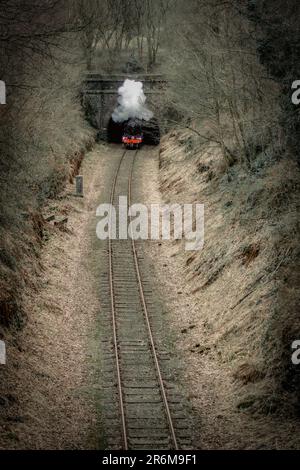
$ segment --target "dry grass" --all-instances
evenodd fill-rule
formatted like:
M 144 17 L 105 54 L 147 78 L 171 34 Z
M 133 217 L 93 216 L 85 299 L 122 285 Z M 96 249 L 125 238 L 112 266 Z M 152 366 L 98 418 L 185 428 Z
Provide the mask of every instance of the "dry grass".
M 22 294 L 22 305 L 28 316 L 26 326 L 18 334 L 12 329 L 6 330 L 5 339 L 7 346 L 8 358 L 7 365 L 1 369 L 0 394 L 0 449 L 76 449 L 99 448 L 100 444 L 99 416 L 97 406 L 97 396 L 99 392 L 99 365 L 97 331 L 97 319 L 100 312 L 97 291 L 89 264 L 92 248 L 91 239 L 95 225 L 93 208 L 97 206 L 100 187 L 97 179 L 100 173 L 105 177 L 104 165 L 95 150 L 86 157 L 81 170 L 85 179 L 85 199 L 73 198 L 67 195 L 74 191 L 74 186 L 68 184 L 60 200 L 50 201 L 44 210 L 46 214 L 68 215 L 67 231 L 63 231 L 48 223 L 44 229 L 49 240 L 43 247 L 40 258 L 41 269 L 37 287 L 30 285 L 24 287 Z
M 25 316 L 20 300 L 22 290 L 37 268 L 37 260 L 43 236 L 43 222 L 41 218 L 42 209 L 48 198 L 58 198 L 69 178 L 70 182 L 78 170 L 85 152 L 94 143 L 94 133 L 85 121 L 78 96 L 81 81 L 82 65 L 79 59 L 78 46 L 75 39 L 63 39 L 63 53 L 51 49 L 51 60 L 38 55 L 34 57 L 34 68 L 31 62 L 22 64 L 22 73 L 10 80 L 18 85 L 9 96 L 9 105 L 1 116 L 0 137 L 0 213 L 0 283 L 2 288 L 0 295 L 0 336 L 4 334 L 1 326 L 21 326 Z M 13 59 L 10 68 L 14 68 Z M 15 76 L 18 70 L 16 63 Z
M 299 257 L 297 233 L 298 173 L 295 162 L 290 157 L 274 162 L 269 155 L 258 155 L 250 174 L 238 166 L 226 169 L 220 164 L 220 156 L 216 147 L 204 145 L 200 148 L 196 139 L 187 132 L 175 131 L 163 139 L 160 156 L 160 189 L 165 201 L 184 203 L 196 202 L 205 203 L 205 245 L 202 251 L 193 254 L 186 252 L 181 242 L 156 247 L 153 255 L 161 271 L 159 275 L 163 280 L 163 291 L 168 294 L 169 309 L 177 339 L 177 345 L 184 359 L 185 376 L 193 405 L 199 416 L 199 446 L 205 448 L 299 448 L 298 387 L 298 372 L 291 362 L 291 341 L 300 335 L 296 288 L 299 281 L 295 268 Z

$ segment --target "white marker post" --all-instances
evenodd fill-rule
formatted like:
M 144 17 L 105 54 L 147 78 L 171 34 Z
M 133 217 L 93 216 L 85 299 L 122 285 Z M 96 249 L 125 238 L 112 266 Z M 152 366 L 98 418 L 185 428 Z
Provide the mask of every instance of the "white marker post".
M 6 349 L 5 342 L 1 340 L 0 341 L 0 365 L 5 365 L 6 363 Z
M 5 105 L 6 103 L 6 86 L 4 81 L 0 80 L 0 105 Z
M 75 177 L 76 183 L 76 191 L 75 195 L 79 197 L 83 197 L 83 176 L 81 175 L 79 175 Z

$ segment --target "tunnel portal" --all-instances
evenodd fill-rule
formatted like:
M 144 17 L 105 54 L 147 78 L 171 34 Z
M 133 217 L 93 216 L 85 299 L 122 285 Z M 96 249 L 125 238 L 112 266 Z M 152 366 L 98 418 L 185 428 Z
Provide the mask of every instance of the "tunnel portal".
M 112 123 L 111 116 L 113 111 L 117 104 L 118 92 L 118 88 L 123 84 L 126 79 L 141 81 L 143 85 L 144 92 L 147 97 L 147 106 L 155 112 L 155 96 L 165 92 L 166 79 L 161 74 L 133 74 L 106 75 L 95 72 L 87 73 L 84 83 L 84 88 L 82 94 L 83 105 L 86 112 L 87 118 L 92 125 L 98 130 L 98 135 L 99 139 L 114 141 L 120 138 L 123 129 L 123 125 L 114 125 L 117 123 Z M 149 127 L 158 127 L 157 119 L 152 119 Z

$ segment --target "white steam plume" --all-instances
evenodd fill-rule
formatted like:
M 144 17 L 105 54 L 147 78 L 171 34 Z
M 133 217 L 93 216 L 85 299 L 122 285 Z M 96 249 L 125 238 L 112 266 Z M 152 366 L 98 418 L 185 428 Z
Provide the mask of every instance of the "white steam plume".
M 153 117 L 153 113 L 145 106 L 146 97 L 143 91 L 143 86 L 142 82 L 126 79 L 123 84 L 118 90 L 119 96 L 118 101 L 118 105 L 115 109 L 112 115 L 112 119 L 116 122 L 123 122 L 131 118 L 137 118 L 148 121 Z

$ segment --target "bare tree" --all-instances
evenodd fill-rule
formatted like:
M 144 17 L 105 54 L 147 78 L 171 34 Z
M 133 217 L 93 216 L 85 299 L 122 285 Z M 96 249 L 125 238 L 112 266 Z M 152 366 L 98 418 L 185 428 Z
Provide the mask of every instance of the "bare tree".
M 86 63 L 87 70 L 91 70 L 92 66 L 93 57 L 101 36 L 104 26 L 103 18 L 105 17 L 105 2 L 101 0 L 76 0 L 75 7 L 73 13 L 75 16 L 75 21 L 77 21 L 81 28 L 80 35 Z
M 150 69 L 153 67 L 156 62 L 157 54 L 159 49 L 161 37 L 162 29 L 166 20 L 167 15 L 171 6 L 171 0 L 144 0 L 144 7 L 145 11 L 144 15 L 145 19 L 145 32 L 147 44 L 147 49 L 148 57 L 147 68 Z
M 186 116 L 199 122 L 203 122 L 209 131 L 209 139 L 219 145 L 223 156 L 230 165 L 235 160 L 242 162 L 247 166 L 251 165 L 251 158 L 257 149 L 265 147 L 272 138 L 271 130 L 278 127 L 278 114 L 275 105 L 278 88 L 267 75 L 264 67 L 260 64 L 257 53 L 257 44 L 251 23 L 238 11 L 234 2 L 230 3 L 219 0 L 200 1 L 191 1 L 189 12 L 181 16 L 185 19 L 176 25 L 177 33 L 176 52 L 173 56 L 168 72 L 174 75 L 174 93 L 172 98 L 176 105 L 185 112 Z M 182 8 L 186 9 L 183 1 Z

